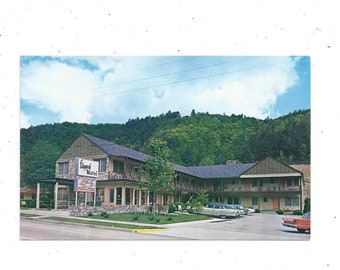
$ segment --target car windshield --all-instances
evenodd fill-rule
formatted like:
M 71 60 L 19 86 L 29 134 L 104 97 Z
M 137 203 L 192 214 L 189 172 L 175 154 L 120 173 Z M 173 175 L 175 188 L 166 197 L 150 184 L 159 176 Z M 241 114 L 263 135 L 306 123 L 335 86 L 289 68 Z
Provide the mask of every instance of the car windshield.
M 302 219 L 310 219 L 311 214 L 312 213 L 309 212 L 305 213 L 302 217 Z

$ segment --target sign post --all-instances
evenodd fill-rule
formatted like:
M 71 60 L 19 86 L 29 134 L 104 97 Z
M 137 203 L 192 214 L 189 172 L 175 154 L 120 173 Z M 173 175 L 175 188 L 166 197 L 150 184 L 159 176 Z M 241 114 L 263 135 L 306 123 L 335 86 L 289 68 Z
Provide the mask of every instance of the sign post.
M 80 192 L 85 192 L 85 207 L 87 203 L 87 193 L 89 192 L 93 192 L 94 194 L 94 205 L 95 207 L 96 200 L 95 195 L 96 197 L 96 179 L 98 176 L 98 172 L 99 162 L 97 161 L 90 160 L 76 157 L 75 159 L 76 163 L 75 171 L 75 184 L 74 188 L 76 192 L 76 200 L 75 204 L 78 205 L 78 198 L 77 193 Z

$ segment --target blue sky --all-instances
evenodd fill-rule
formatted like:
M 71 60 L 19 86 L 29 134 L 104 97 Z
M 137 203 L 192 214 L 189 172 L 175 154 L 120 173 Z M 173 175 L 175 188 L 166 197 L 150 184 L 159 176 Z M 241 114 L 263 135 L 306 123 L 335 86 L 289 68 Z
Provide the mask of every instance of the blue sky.
M 84 57 L 22 56 L 20 63 L 20 112 L 21 127 L 25 128 L 41 124 L 61 122 L 100 123 L 123 123 L 136 117 L 155 116 L 168 111 L 179 111 L 182 116 L 190 114 L 193 109 L 197 112 L 205 112 L 221 114 L 241 114 L 262 119 L 267 117 L 274 118 L 297 110 L 310 108 L 310 58 L 298 56 L 265 57 L 261 56 L 148 56 L 110 57 L 98 56 Z

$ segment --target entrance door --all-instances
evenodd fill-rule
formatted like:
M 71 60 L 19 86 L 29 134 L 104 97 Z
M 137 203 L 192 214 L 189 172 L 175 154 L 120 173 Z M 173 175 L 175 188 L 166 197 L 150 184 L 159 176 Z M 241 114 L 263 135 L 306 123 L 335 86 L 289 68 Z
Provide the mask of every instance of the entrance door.
M 279 200 L 276 196 L 274 199 L 273 197 L 273 210 L 278 210 L 279 208 Z

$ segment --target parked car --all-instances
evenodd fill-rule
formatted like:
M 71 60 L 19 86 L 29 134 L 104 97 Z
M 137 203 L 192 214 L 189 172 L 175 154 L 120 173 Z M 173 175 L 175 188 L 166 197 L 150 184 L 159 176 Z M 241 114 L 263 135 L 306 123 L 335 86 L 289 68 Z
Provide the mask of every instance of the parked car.
M 240 216 L 240 211 L 231 205 L 218 203 L 212 203 L 207 205 L 202 209 L 201 213 L 205 215 L 221 217 L 221 218 L 234 217 Z
M 253 213 L 255 213 L 255 209 L 251 208 L 247 208 L 248 210 L 248 214 Z
M 248 215 L 249 209 L 241 205 L 235 205 L 236 208 L 240 210 L 240 214 L 244 215 Z
M 303 215 L 303 216 L 299 218 L 289 217 L 282 217 L 283 221 L 282 225 L 288 227 L 292 228 L 296 228 L 299 232 L 303 232 L 308 231 L 310 232 L 311 228 L 310 217 L 311 219 L 311 214 L 312 213 L 308 212 Z

